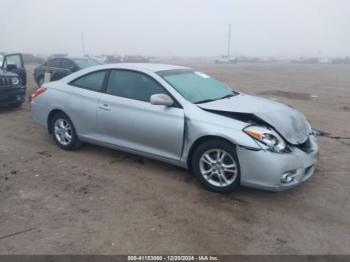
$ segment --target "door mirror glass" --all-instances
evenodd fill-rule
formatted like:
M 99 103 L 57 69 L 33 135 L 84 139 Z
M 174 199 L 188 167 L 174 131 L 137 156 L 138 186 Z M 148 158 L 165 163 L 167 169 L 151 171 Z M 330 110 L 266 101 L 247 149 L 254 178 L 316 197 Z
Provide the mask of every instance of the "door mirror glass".
M 173 99 L 168 95 L 164 94 L 155 94 L 151 96 L 150 101 L 151 104 L 156 105 L 172 106 L 174 103 Z

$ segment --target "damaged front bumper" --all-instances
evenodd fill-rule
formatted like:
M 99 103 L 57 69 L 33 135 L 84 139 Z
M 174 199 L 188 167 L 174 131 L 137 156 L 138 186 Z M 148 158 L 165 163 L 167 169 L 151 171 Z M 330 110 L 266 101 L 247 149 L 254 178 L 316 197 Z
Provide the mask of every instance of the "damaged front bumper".
M 273 191 L 283 191 L 294 187 L 309 179 L 314 173 L 316 164 L 318 159 L 319 151 L 315 136 L 310 135 L 310 146 L 309 150 L 305 151 L 297 147 L 293 147 L 290 153 L 276 153 L 266 150 L 261 150 L 257 151 L 242 147 L 237 147 L 237 154 L 239 159 L 241 172 L 241 185 L 256 188 Z

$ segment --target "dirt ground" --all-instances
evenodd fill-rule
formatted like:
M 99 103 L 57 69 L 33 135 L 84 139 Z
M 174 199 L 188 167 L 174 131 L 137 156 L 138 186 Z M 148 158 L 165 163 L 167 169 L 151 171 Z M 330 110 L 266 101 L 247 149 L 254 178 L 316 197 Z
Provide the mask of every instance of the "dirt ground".
M 243 188 L 234 193 L 226 195 L 211 193 L 201 187 L 188 171 L 163 163 L 91 145 L 87 145 L 77 152 L 66 152 L 59 149 L 45 130 L 32 122 L 28 101 L 21 109 L 4 109 L 0 111 L 0 254 L 231 254 L 350 254 L 350 140 L 320 137 L 319 142 L 321 150 L 320 159 L 315 176 L 309 181 L 290 191 L 275 193 Z M 288 104 L 305 113 L 314 127 L 330 132 L 333 136 L 350 137 L 350 67 L 338 65 L 239 64 L 235 65 L 187 64 L 212 75 L 240 91 L 273 99 Z M 32 77 L 32 67 L 29 67 L 29 95 L 35 87 Z

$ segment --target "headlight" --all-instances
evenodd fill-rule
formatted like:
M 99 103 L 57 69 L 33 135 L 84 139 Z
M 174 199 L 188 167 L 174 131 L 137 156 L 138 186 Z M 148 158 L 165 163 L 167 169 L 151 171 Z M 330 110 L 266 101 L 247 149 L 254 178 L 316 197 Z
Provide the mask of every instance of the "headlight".
M 286 142 L 283 139 L 279 134 L 272 129 L 260 126 L 251 125 L 242 130 L 253 138 L 267 146 L 272 151 L 280 153 L 286 150 L 287 146 Z
M 12 77 L 11 80 L 12 85 L 18 85 L 20 83 L 20 79 L 17 77 Z

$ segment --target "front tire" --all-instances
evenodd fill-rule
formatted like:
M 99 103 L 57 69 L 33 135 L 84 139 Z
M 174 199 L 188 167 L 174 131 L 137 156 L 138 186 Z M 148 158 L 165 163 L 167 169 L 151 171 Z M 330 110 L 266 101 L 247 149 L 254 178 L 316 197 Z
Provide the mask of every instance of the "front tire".
M 53 118 L 51 122 L 51 131 L 55 142 L 61 149 L 70 151 L 73 150 L 78 149 L 82 144 L 77 135 L 73 124 L 67 115 L 66 115 L 62 113 L 57 113 Z
M 213 192 L 226 193 L 231 192 L 238 188 L 240 184 L 240 171 L 239 164 L 234 145 L 224 140 L 218 139 L 212 139 L 201 144 L 194 150 L 192 161 L 192 169 L 195 175 L 204 187 Z
M 9 107 L 14 108 L 20 108 L 22 106 L 23 102 L 15 102 L 17 103 L 10 104 Z

